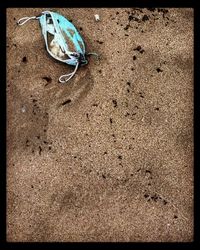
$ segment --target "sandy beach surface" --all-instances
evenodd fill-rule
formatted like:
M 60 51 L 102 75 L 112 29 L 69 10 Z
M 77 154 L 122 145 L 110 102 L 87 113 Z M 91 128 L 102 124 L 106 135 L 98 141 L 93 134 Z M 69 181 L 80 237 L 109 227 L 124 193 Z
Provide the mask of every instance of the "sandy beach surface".
M 58 12 L 73 22 L 85 41 L 87 52 L 97 52 L 100 56 L 99 60 L 91 56 L 88 65 L 80 67 L 74 77 L 66 85 L 58 82 L 59 76 L 71 72 L 74 68 L 57 61 L 48 55 L 38 20 L 30 21 L 22 26 L 16 24 L 17 20 L 25 16 L 36 16 L 46 9 L 42 8 L 7 9 L 7 241 L 12 242 L 79 242 L 112 242 L 182 242 L 193 241 L 193 9 L 182 9 L 96 8 L 66 8 L 48 9 Z M 100 21 L 95 20 L 94 14 L 100 15 Z

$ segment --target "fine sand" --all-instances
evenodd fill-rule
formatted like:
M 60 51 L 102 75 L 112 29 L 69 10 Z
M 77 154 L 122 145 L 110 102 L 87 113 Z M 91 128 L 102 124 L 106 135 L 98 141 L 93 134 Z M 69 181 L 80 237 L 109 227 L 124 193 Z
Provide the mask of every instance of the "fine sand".
M 20 8 L 7 10 L 7 241 L 12 242 L 98 241 L 121 242 L 126 241 L 139 242 L 182 242 L 193 241 L 193 9 L 171 9 L 105 8 L 99 9 L 85 8 L 71 8 L 50 9 L 63 15 L 73 22 L 85 40 L 87 52 L 97 52 L 100 56 L 99 60 L 91 56 L 88 65 L 79 68 L 74 78 L 65 84 L 58 83 L 58 79 L 61 75 L 71 72 L 74 68 L 56 61 L 47 53 L 38 20 L 30 21 L 22 26 L 16 26 L 17 20 L 25 16 L 37 15 L 47 9 Z M 100 22 L 95 21 L 94 14 L 99 14 Z

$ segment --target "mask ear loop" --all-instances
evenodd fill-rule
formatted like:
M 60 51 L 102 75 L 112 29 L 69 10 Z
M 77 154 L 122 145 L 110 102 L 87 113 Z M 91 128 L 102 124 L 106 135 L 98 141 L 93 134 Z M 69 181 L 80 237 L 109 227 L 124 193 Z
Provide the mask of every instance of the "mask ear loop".
M 97 59 L 99 64 L 99 61 L 100 57 L 97 53 L 93 52 L 90 52 L 92 53 L 87 53 L 86 56 L 94 55 Z
M 79 63 L 77 62 L 76 66 L 73 72 L 65 75 L 60 76 L 59 81 L 61 83 L 65 83 L 69 81 L 75 74 L 78 68 Z M 68 77 L 69 75 L 69 78 L 66 79 L 66 77 Z M 64 80 L 61 79 L 64 78 Z
M 97 57 L 98 59 L 99 57 L 99 55 L 97 53 L 93 52 L 85 54 L 88 56 L 89 55 L 93 55 Z
M 20 25 L 22 25 L 29 21 L 30 20 L 37 19 L 40 17 L 34 16 L 30 17 L 24 17 L 18 20 L 17 24 Z

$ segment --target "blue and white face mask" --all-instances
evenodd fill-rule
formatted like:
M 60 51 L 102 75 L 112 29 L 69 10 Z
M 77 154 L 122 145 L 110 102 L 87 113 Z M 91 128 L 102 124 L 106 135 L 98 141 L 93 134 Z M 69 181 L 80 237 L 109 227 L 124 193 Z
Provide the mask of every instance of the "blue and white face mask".
M 76 67 L 72 73 L 60 76 L 59 80 L 62 84 L 68 81 L 75 75 L 79 65 L 84 65 L 88 63 L 87 58 L 86 60 L 86 55 L 92 55 L 99 56 L 95 53 L 88 53 L 86 54 L 84 41 L 78 32 L 74 25 L 61 15 L 57 13 L 49 11 L 43 11 L 40 15 L 31 17 L 26 17 L 22 18 L 18 21 L 18 25 L 23 25 L 28 21 L 32 19 L 39 19 L 40 24 L 48 53 L 54 58 L 59 61 Z

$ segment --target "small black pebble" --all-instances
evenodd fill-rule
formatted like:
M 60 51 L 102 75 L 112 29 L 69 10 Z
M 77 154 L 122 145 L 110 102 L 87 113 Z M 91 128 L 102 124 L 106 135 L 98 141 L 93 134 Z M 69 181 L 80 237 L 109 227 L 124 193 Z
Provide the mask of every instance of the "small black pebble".
M 179 217 L 176 215 L 174 215 L 174 219 L 177 219 Z
M 34 188 L 33 184 L 32 186 L 31 184 L 31 188 Z
M 120 159 L 121 161 L 122 157 L 121 154 L 120 156 L 119 154 L 118 159 Z
M 26 56 L 25 55 L 22 59 L 22 62 L 26 63 L 28 61 Z
M 166 205 L 168 202 L 165 200 L 163 200 L 163 204 Z
M 130 86 L 132 84 L 130 82 L 126 82 L 128 83 L 126 84 Z
M 147 15 L 144 15 L 142 19 L 143 22 L 144 20 L 144 22 L 150 19 L 149 18 Z
M 137 46 L 134 50 L 140 51 L 141 50 L 141 46 Z
M 120 13 L 117 11 L 116 14 L 117 15 Z
M 167 13 L 168 11 L 168 10 L 160 8 L 158 8 L 158 12 L 160 12 Z
M 129 30 L 127 29 L 131 26 L 129 24 L 125 26 L 127 27 L 124 28 L 124 30 Z
M 99 44 L 103 44 L 103 41 L 101 41 L 97 40 L 97 41 Z
M 133 16 L 131 15 L 129 15 L 128 19 L 129 21 L 133 20 Z
M 71 99 L 69 99 L 65 101 L 60 105 L 65 105 L 71 102 Z
M 158 198 L 159 197 L 155 194 L 156 195 L 151 196 L 151 199 L 156 202 L 157 202 Z
M 148 194 L 144 194 L 144 197 L 147 198 L 150 196 Z
M 140 91 L 139 93 L 140 97 L 143 98 L 144 98 L 144 97 Z
M 39 148 L 39 155 L 41 155 L 42 149 L 40 145 Z
M 52 78 L 50 77 L 44 76 L 46 77 L 42 77 L 42 79 L 43 79 L 50 83 L 52 80 Z
M 112 101 L 114 105 L 114 107 L 117 107 L 117 101 L 118 100 L 114 99 Z
M 158 107 L 154 109 L 158 111 L 160 109 Z
M 137 58 L 134 54 L 133 59 L 134 60 L 138 59 Z
M 106 177 L 103 173 L 102 176 L 105 180 L 106 178 Z
M 158 73 L 161 72 L 162 72 L 164 71 L 159 68 L 156 69 Z
M 110 118 L 110 122 L 112 125 L 113 121 L 112 118 Z

